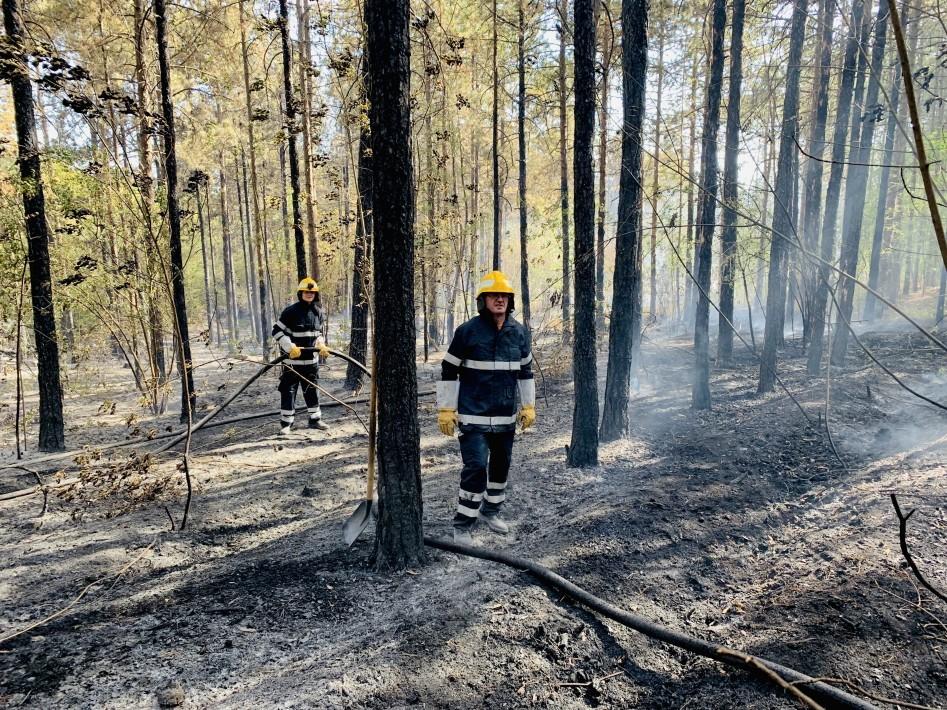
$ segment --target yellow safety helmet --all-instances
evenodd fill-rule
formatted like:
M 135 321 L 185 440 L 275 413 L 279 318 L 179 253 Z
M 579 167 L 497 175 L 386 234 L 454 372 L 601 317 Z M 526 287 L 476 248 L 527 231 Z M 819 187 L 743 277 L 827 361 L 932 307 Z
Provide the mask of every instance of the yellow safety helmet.
M 317 283 L 312 277 L 304 277 L 299 283 L 297 290 L 299 292 L 308 292 L 319 293 L 319 288 Z
M 514 291 L 512 286 L 506 276 L 500 271 L 494 270 L 484 276 L 479 285 L 476 294 L 477 308 L 480 313 L 486 310 L 484 295 L 492 293 L 508 294 L 508 313 L 514 311 Z

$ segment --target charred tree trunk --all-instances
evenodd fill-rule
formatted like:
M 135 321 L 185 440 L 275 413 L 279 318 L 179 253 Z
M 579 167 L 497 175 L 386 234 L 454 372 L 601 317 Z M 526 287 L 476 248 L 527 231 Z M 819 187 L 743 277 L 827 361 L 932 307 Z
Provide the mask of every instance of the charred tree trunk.
M 820 40 L 819 69 L 814 101 L 813 120 L 808 138 L 808 151 L 812 157 L 808 160 L 804 184 L 804 213 L 802 219 L 801 241 L 804 247 L 812 252 L 818 249 L 819 223 L 822 201 L 823 163 L 822 159 L 825 149 L 825 134 L 828 111 L 828 100 L 834 32 L 835 0 L 821 0 L 819 11 Z M 804 264 L 803 275 L 804 291 L 802 296 L 806 304 L 803 328 L 803 343 L 809 344 L 812 324 L 813 301 L 818 287 L 817 280 L 818 266 L 799 261 Z
M 696 121 L 698 112 L 697 101 L 697 62 L 695 58 L 691 65 L 690 108 L 689 142 L 687 174 L 689 178 L 687 190 L 687 219 L 686 242 L 686 255 L 690 262 L 689 266 L 691 273 L 695 273 L 696 242 L 695 237 L 695 207 L 694 190 L 695 160 L 697 143 L 696 136 Z M 689 322 L 693 314 L 695 299 L 694 294 L 695 290 L 692 279 L 688 278 L 685 284 L 684 311 L 684 319 L 685 323 Z
M 293 95 L 291 65 L 291 53 L 288 30 L 288 0 L 279 0 L 280 30 L 282 49 L 285 130 L 288 149 L 293 226 L 297 278 L 301 280 L 308 274 L 306 259 L 306 239 L 303 231 L 300 207 L 300 179 L 296 140 L 297 127 L 296 122 L 296 100 Z
M 353 265 L 350 341 L 348 355 L 363 363 L 367 363 L 368 317 L 370 295 L 364 287 L 367 283 L 371 258 L 372 228 L 372 176 L 370 135 L 366 126 L 362 125 L 359 136 L 357 182 L 358 194 Z M 362 370 L 349 363 L 346 374 L 346 387 L 353 390 L 360 386 L 363 378 Z
M 601 5 L 607 11 L 605 16 L 609 34 L 607 47 L 603 36 L 602 45 L 602 68 L 601 93 L 599 109 L 598 181 L 596 255 L 596 326 L 598 334 L 605 335 L 605 222 L 607 213 L 606 196 L 606 175 L 608 128 L 608 107 L 610 72 L 614 47 L 614 25 L 606 4 Z
M 846 45 L 843 71 L 840 82 L 833 139 L 832 162 L 825 200 L 825 208 L 823 216 L 820 255 L 824 261 L 832 261 L 835 246 L 835 231 L 841 191 L 841 183 L 845 162 L 846 148 L 856 69 L 857 55 L 861 39 L 861 28 L 865 10 L 864 0 L 855 0 L 852 11 L 851 29 Z M 818 375 L 821 369 L 827 305 L 831 270 L 825 264 L 820 264 L 815 296 L 810 313 L 811 329 L 807 365 L 807 371 L 810 376 Z
M 194 389 L 184 280 L 180 217 L 177 194 L 177 168 L 173 106 L 171 99 L 170 72 L 167 50 L 165 0 L 154 0 L 154 7 L 162 106 L 164 147 L 165 151 L 164 162 L 167 179 L 167 200 L 169 224 L 172 297 L 174 306 L 178 350 L 177 355 L 179 374 L 181 378 L 181 422 L 188 421 L 195 410 L 196 396 Z
M 498 49 L 498 27 L 497 0 L 493 0 L 492 25 L 492 67 L 493 71 L 492 94 L 492 167 L 493 189 L 493 270 L 500 270 L 501 216 L 499 164 L 499 98 Z
M 523 4 L 524 0 L 519 0 L 518 6 L 519 16 L 518 49 L 518 120 L 519 176 L 518 184 L 519 192 L 520 263 L 521 279 L 521 293 L 519 299 L 525 325 L 529 329 L 531 322 L 529 279 L 529 267 L 527 233 L 527 162 L 525 121 L 526 117 L 526 83 L 525 60 L 525 20 Z
M 221 320 L 217 286 L 218 282 L 216 268 L 216 262 L 212 224 L 211 199 L 209 189 L 209 177 L 204 183 L 204 199 L 207 227 L 209 263 L 213 317 L 215 332 L 214 342 L 219 347 L 223 340 L 221 330 Z
M 798 122 L 799 98 L 799 79 L 806 20 L 807 0 L 794 0 L 789 53 L 787 64 L 786 93 L 784 98 L 776 180 L 774 194 L 774 211 L 770 257 L 765 329 L 758 391 L 762 393 L 771 391 L 775 383 L 778 340 L 782 334 L 786 289 L 788 243 L 795 233 L 794 216 L 792 212 L 793 192 L 795 181 L 794 160 Z
M 416 566 L 424 561 L 416 368 L 415 361 L 414 284 L 414 205 L 411 149 L 409 0 L 366 0 L 365 13 L 373 171 L 372 205 L 375 240 L 374 292 L 385 296 L 376 300 L 375 343 L 385 343 L 383 348 L 376 347 L 378 402 L 378 459 L 380 510 L 376 536 L 376 568 L 380 571 Z
M 231 340 L 235 343 L 239 340 L 239 323 L 237 318 L 236 301 L 236 293 L 234 281 L 233 258 L 232 240 L 230 230 L 227 201 L 227 185 L 223 168 L 223 156 L 219 154 L 219 160 L 221 167 L 219 171 L 219 183 L 220 187 L 219 196 L 221 217 L 224 276 L 228 328 Z
M 842 272 L 856 276 L 868 177 L 868 164 L 870 160 L 876 122 L 869 117 L 863 116 L 860 140 L 849 169 L 845 200 L 845 213 L 843 221 L 843 239 L 840 262 Z M 864 105 L 867 110 L 876 104 L 878 98 L 887 33 L 888 11 L 887 3 L 881 1 L 876 18 L 867 95 Z M 842 276 L 838 289 L 838 304 L 843 322 L 851 321 L 854 302 L 854 280 Z M 848 328 L 839 328 L 833 338 L 831 358 L 834 365 L 844 364 L 848 341 Z
M 656 320 L 657 294 L 657 270 L 656 263 L 657 233 L 659 217 L 658 209 L 659 197 L 659 182 L 661 146 L 662 99 L 664 76 L 664 51 L 665 41 L 663 27 L 658 31 L 658 52 L 655 123 L 654 128 L 654 149 L 651 198 L 651 211 L 650 246 L 649 255 L 650 261 L 649 318 L 652 322 Z
M 725 0 L 714 0 L 712 25 L 710 66 L 704 113 L 701 153 L 701 186 L 699 203 L 697 231 L 697 280 L 698 288 L 694 335 L 695 368 L 692 392 L 692 406 L 696 409 L 708 409 L 712 406 L 709 382 L 709 297 L 712 261 L 712 245 L 715 221 L 718 180 L 717 150 L 724 55 L 723 41 L 726 20 L 725 9 Z
M 135 28 L 135 67 L 137 108 L 137 139 L 139 166 L 136 178 L 141 196 L 142 219 L 145 236 L 146 272 L 150 281 L 154 281 L 159 268 L 160 258 L 158 237 L 153 220 L 154 193 L 151 172 L 151 143 L 152 127 L 145 54 L 146 24 L 142 0 L 134 0 Z M 161 393 L 165 380 L 166 367 L 163 343 L 164 335 L 162 321 L 161 300 L 153 285 L 149 284 L 146 291 L 148 320 L 149 362 L 151 373 L 151 383 L 150 388 L 154 406 L 159 412 L 163 411 L 164 398 Z
M 235 155 L 234 160 L 235 180 L 237 188 L 237 202 L 240 225 L 240 246 L 243 259 L 243 272 L 244 284 L 247 301 L 247 310 L 251 325 L 251 333 L 254 338 L 258 332 L 258 321 L 257 304 L 253 294 L 254 289 L 252 276 L 253 266 L 251 252 L 249 246 L 250 236 L 250 225 L 247 213 L 248 205 L 245 199 L 246 195 L 246 184 L 245 175 L 241 173 L 242 160 L 239 163 Z
M 576 198 L 574 215 L 575 229 L 575 265 L 576 303 L 573 360 L 575 388 L 571 445 L 568 450 L 568 465 L 581 468 L 595 466 L 598 462 L 598 397 L 594 303 L 595 267 L 595 248 L 594 184 L 592 164 L 592 148 L 595 119 L 595 24 L 593 0 L 576 0 L 574 34 L 575 58 L 575 115 L 573 164 Z
M 629 425 L 628 406 L 633 344 L 638 335 L 635 329 L 636 298 L 640 313 L 641 248 L 642 146 L 648 52 L 647 37 L 649 0 L 622 0 L 622 63 L 623 107 L 622 146 L 615 262 L 612 304 L 609 332 L 609 352 L 603 413 L 600 431 L 600 440 L 611 441 L 626 435 Z
M 40 157 L 36 139 L 32 86 L 27 67 L 28 52 L 25 45 L 26 30 L 17 0 L 3 0 L 4 27 L 11 54 L 4 73 L 11 84 L 17 137 L 18 161 L 27 238 L 27 257 L 30 275 L 30 286 L 37 365 L 39 397 L 39 436 L 38 447 L 40 451 L 59 451 L 64 449 L 63 395 L 60 377 L 59 346 L 57 336 L 50 267 L 49 246 L 50 237 L 47 223 Z
M 250 174 L 250 199 L 253 209 L 253 245 L 255 255 L 259 301 L 258 311 L 260 315 L 258 336 L 261 349 L 265 351 L 267 340 L 270 334 L 270 322 L 267 298 L 267 284 L 264 266 L 264 256 L 265 248 L 257 166 L 255 136 L 253 125 L 253 118 L 245 12 L 244 8 L 245 0 L 241 0 L 238 9 L 240 21 L 241 48 L 245 101 Z
M 314 178 L 312 172 L 311 148 L 312 144 L 311 97 L 309 72 L 311 64 L 311 54 L 309 20 L 309 0 L 300 0 L 297 6 L 297 22 L 300 47 L 299 52 L 299 90 L 301 101 L 300 126 L 303 142 L 303 155 L 304 199 L 311 275 L 318 281 L 321 277 L 319 259 L 318 239 L 316 231 L 316 221 L 313 198 L 314 188 Z
M 562 245 L 562 309 L 563 345 L 569 346 L 572 340 L 571 329 L 571 280 L 569 218 L 569 198 L 567 130 L 568 125 L 566 71 L 567 16 L 568 16 L 565 0 L 560 0 L 558 7 L 560 40 L 558 66 L 559 112 L 560 133 L 559 137 L 560 179 L 560 202 Z
M 732 10 L 730 48 L 730 70 L 727 114 L 723 198 L 723 226 L 721 240 L 720 295 L 721 316 L 718 323 L 718 362 L 728 365 L 732 358 L 733 344 L 733 331 L 728 321 L 733 322 L 734 302 L 734 284 L 737 246 L 736 209 L 739 200 L 738 187 L 738 162 L 740 131 L 743 35 L 745 11 L 745 0 L 733 0 Z
M 201 197 L 201 185 L 199 181 L 194 187 L 195 202 L 198 215 L 198 219 L 202 258 L 205 299 L 205 308 L 207 327 L 207 341 L 211 342 L 213 327 L 213 305 L 210 286 L 210 273 L 211 267 L 207 245 L 206 229 L 205 225 L 204 206 Z

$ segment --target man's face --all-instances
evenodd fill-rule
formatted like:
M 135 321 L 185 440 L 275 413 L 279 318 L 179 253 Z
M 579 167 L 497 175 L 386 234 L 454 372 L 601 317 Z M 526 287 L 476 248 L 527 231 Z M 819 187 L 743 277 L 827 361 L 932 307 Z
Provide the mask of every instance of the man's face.
M 302 294 L 302 300 L 308 303 L 312 303 L 316 297 L 316 293 L 312 292 L 304 291 Z
M 508 308 L 509 300 L 508 294 L 502 293 L 487 293 L 485 296 L 485 301 L 488 311 L 494 315 L 501 315 L 506 313 Z

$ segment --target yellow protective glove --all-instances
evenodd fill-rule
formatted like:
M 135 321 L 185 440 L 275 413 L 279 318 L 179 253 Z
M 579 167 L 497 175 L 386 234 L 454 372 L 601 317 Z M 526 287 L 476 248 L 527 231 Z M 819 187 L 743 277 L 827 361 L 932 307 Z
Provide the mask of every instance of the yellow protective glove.
M 524 430 L 532 426 L 535 422 L 536 414 L 534 405 L 523 405 L 520 410 L 518 418 L 518 422 L 523 430 Z
M 438 409 L 438 425 L 441 432 L 447 436 L 454 436 L 458 420 L 456 410 L 452 409 Z
M 302 349 L 296 345 L 292 345 L 289 350 L 287 354 L 290 359 L 298 359 L 302 354 Z
M 329 348 L 325 344 L 319 343 L 315 347 L 318 352 L 319 356 L 324 360 L 328 358 L 330 354 Z

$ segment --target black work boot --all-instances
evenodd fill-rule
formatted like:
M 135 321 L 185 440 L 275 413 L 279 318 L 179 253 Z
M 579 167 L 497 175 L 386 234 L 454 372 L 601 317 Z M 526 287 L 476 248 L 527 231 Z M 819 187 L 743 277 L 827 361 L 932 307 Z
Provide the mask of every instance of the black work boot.
M 490 530 L 499 534 L 507 535 L 510 529 L 508 524 L 497 514 L 489 515 L 483 513 L 480 517 Z
M 320 419 L 310 419 L 308 427 L 310 429 L 314 429 L 324 431 L 328 430 L 330 428 Z

